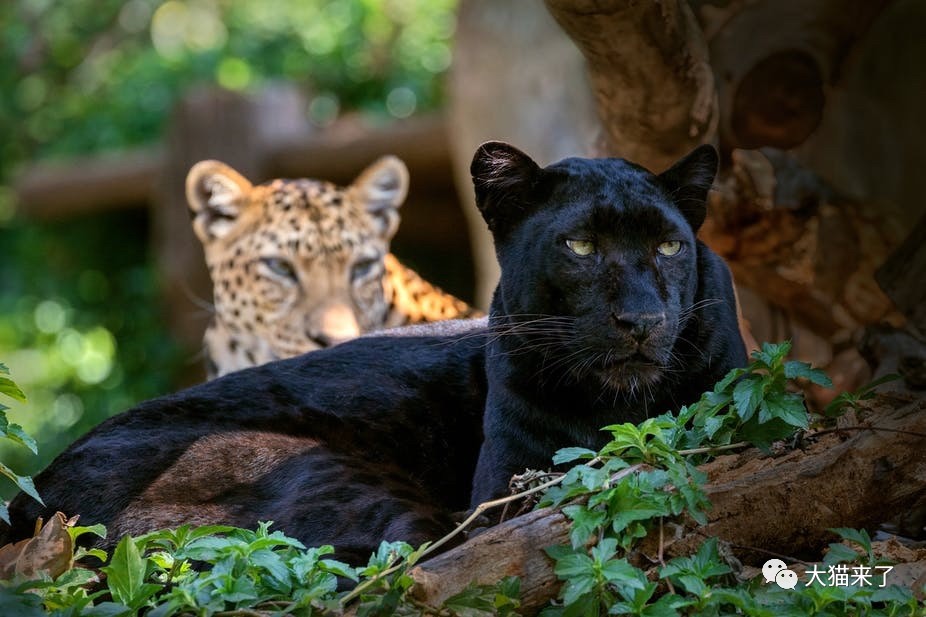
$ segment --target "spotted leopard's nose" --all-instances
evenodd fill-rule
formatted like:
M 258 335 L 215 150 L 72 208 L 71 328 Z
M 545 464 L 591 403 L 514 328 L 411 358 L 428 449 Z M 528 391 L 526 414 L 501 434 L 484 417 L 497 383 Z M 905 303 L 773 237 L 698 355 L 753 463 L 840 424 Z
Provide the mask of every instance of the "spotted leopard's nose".
M 634 313 L 626 312 L 619 314 L 612 314 L 612 321 L 618 330 L 625 333 L 638 342 L 644 342 L 654 330 L 665 322 L 665 313 Z
M 313 325 L 308 328 L 311 338 L 325 348 L 356 337 L 360 335 L 360 328 L 353 309 L 344 303 L 333 303 L 322 308 L 317 315 Z

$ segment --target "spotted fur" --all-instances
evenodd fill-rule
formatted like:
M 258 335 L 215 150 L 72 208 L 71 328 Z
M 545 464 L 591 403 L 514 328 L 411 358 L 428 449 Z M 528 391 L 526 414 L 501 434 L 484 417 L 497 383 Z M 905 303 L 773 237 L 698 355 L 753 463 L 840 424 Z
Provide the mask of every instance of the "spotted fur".
M 203 246 L 214 289 L 214 319 L 206 331 L 204 343 L 210 377 L 327 347 L 367 332 L 410 324 L 473 316 L 478 313 L 465 303 L 428 283 L 389 253 L 389 244 L 399 224 L 399 210 L 408 188 L 408 171 L 396 157 L 384 157 L 369 167 L 347 188 L 312 179 L 274 180 L 255 186 L 227 165 L 217 161 L 202 161 L 192 168 L 187 179 L 187 197 L 193 216 L 193 227 Z

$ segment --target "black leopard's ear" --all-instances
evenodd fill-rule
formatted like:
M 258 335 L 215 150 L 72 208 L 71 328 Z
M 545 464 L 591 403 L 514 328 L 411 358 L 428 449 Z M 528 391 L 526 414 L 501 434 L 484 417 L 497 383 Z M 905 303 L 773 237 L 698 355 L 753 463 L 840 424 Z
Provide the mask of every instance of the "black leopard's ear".
M 352 184 L 349 190 L 355 193 L 371 215 L 378 226 L 381 233 L 387 240 L 392 238 L 398 228 L 400 218 L 398 210 L 405 200 L 409 185 L 409 174 L 405 163 L 395 156 L 384 156 L 365 169 Z
M 704 144 L 697 147 L 677 162 L 670 169 L 657 176 L 674 202 L 691 226 L 694 232 L 698 231 L 706 218 L 707 196 L 717 171 L 718 163 L 718 156 L 714 147 L 708 144 Z
M 186 184 L 186 196 L 193 220 L 193 228 L 202 243 L 205 244 L 225 236 L 233 227 L 238 217 L 247 205 L 252 186 L 250 182 L 229 166 L 217 160 L 206 160 L 195 164 L 187 175 Z
M 497 236 L 503 233 L 522 218 L 530 208 L 530 201 L 543 171 L 529 156 L 509 144 L 498 141 L 490 141 L 481 145 L 477 150 L 471 164 L 471 173 L 474 185 L 477 206 L 492 233 Z

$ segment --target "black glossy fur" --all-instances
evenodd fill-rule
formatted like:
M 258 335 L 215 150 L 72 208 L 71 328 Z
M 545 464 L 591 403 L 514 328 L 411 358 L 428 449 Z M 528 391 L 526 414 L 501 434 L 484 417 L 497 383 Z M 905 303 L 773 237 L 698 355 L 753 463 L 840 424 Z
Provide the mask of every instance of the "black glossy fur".
M 485 338 L 479 334 L 447 337 L 364 338 L 296 358 L 242 371 L 172 395 L 148 401 L 101 424 L 70 447 L 35 479 L 46 509 L 21 493 L 9 506 L 13 524 L 8 541 L 31 536 L 36 516 L 48 517 L 57 510 L 81 515 L 80 524 L 104 523 L 110 532 L 104 545 L 113 545 L 123 533 L 136 534 L 181 524 L 230 524 L 251 528 L 264 519 L 308 545 L 335 544 L 339 558 L 364 564 L 381 540 L 404 540 L 415 544 L 436 539 L 453 527 L 447 512 L 463 510 L 481 438 L 480 426 L 485 387 L 482 353 Z
M 705 200 L 717 166 L 716 152 L 709 146 L 700 147 L 659 177 L 621 159 L 568 159 L 542 169 L 522 152 L 500 142 L 489 142 L 476 153 L 472 167 L 478 205 L 493 232 L 502 273 L 490 312 L 491 337 L 486 362 L 489 388 L 484 421 L 484 438 L 473 486 L 472 505 L 507 493 L 510 476 L 527 468 L 548 469 L 555 450 L 569 446 L 601 447 L 605 441 L 602 426 L 620 422 L 636 422 L 693 401 L 731 369 L 746 364 L 745 348 L 738 329 L 731 275 L 722 260 L 694 237 L 707 212 Z M 566 240 L 591 242 L 595 252 L 583 256 L 571 251 Z M 667 242 L 680 242 L 680 250 L 674 255 L 659 254 L 658 247 Z

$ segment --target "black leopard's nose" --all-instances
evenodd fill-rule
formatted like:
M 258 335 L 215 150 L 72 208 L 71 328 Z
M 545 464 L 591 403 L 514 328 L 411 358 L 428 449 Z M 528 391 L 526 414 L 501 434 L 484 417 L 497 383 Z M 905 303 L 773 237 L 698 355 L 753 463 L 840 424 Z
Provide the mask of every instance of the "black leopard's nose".
M 612 319 L 616 327 L 620 330 L 628 334 L 639 342 L 643 341 L 649 336 L 653 329 L 662 324 L 665 320 L 665 313 L 630 313 L 627 312 L 616 315 L 612 313 Z

